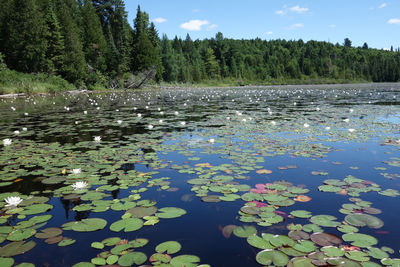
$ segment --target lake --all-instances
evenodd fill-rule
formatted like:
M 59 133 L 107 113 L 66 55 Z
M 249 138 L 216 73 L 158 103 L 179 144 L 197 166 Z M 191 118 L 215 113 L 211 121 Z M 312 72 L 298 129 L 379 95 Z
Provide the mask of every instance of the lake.
M 400 84 L 363 84 L 359 85 L 341 85 L 184 89 L 164 89 L 120 92 L 67 94 L 0 99 L 0 208 L 0 266 L 170 266 L 175 267 L 296 266 L 400 266 L 400 213 Z

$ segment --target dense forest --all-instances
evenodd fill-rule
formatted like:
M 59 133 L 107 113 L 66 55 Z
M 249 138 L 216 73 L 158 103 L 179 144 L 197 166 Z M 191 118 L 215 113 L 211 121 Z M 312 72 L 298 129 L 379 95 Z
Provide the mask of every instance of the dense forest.
M 283 83 L 290 81 L 357 81 L 396 82 L 400 80 L 400 52 L 398 48 L 388 51 L 369 48 L 367 42 L 361 47 L 353 47 L 350 39 L 346 38 L 342 44 L 333 44 L 328 42 L 293 40 L 274 40 L 268 41 L 260 39 L 244 40 L 225 39 L 222 33 L 217 33 L 214 39 L 192 40 L 188 34 L 185 39 L 177 38 L 170 39 L 165 35 L 160 37 L 155 26 L 149 19 L 149 15 L 138 7 L 136 17 L 131 26 L 128 20 L 124 0 L 2 0 L 0 12 L 0 70 L 11 70 L 20 73 L 33 73 L 37 75 L 59 76 L 80 88 L 88 88 L 105 87 L 110 88 L 140 86 L 137 81 L 149 78 L 157 82 L 178 83 L 198 83 L 210 80 L 231 81 L 241 84 L 252 83 L 256 84 Z M 6 79 L 6 75 L 0 75 L 0 79 Z

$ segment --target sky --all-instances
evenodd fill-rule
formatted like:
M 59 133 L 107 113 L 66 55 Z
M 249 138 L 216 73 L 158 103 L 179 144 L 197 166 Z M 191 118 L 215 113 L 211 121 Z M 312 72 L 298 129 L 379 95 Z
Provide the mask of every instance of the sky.
M 365 42 L 371 47 L 381 49 L 388 49 L 392 46 L 395 48 L 400 47 L 400 0 L 301 0 L 295 1 L 285 0 L 167 0 L 125 0 L 129 21 L 132 25 L 136 14 L 137 6 L 140 5 L 141 9 L 149 14 L 150 20 L 154 22 L 161 38 L 164 33 L 171 39 L 177 36 L 184 39 L 188 32 L 193 40 L 198 39 L 213 38 L 217 32 L 222 32 L 225 38 L 242 39 L 249 39 L 260 38 L 266 40 L 282 39 L 291 40 L 301 39 L 305 41 L 311 40 L 324 41 L 343 44 L 344 38 L 349 38 L 354 46 L 362 46 Z

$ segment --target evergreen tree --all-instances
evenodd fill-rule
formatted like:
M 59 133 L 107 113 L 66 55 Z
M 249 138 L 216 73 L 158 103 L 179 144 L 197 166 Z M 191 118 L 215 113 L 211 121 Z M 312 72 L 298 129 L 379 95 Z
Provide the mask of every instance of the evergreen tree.
M 5 41 L 6 62 L 9 67 L 19 71 L 28 72 L 39 72 L 45 70 L 46 62 L 46 58 L 47 42 L 46 38 L 48 31 L 44 18 L 44 12 L 39 7 L 35 0 L 14 0 L 10 10 L 12 16 L 9 16 L 6 25 L 8 37 Z
M 81 13 L 82 13 L 83 40 L 83 50 L 84 50 L 87 63 L 96 70 L 103 72 L 105 72 L 107 68 L 106 62 L 106 58 L 108 55 L 108 46 L 101 27 L 100 20 L 90 0 L 84 0 L 84 2 Z
M 65 55 L 63 66 L 61 68 L 61 72 L 64 78 L 71 82 L 78 84 L 82 84 L 87 75 L 87 67 L 80 37 L 79 29 L 73 16 L 76 11 L 73 7 L 74 0 L 56 0 L 56 4 L 57 16 L 60 22 L 62 30 L 62 34 L 64 39 L 65 51 L 64 55 Z
M 65 52 L 64 39 L 61 33 L 61 28 L 54 10 L 53 3 L 50 1 L 48 1 L 47 5 L 45 21 L 48 28 L 48 33 L 46 37 L 47 43 L 47 49 L 46 53 L 47 63 L 47 72 L 52 73 L 59 73 L 59 71 L 62 67 L 64 63 L 64 57 L 65 59 L 64 52 Z
M 161 46 L 162 62 L 164 71 L 162 77 L 163 75 L 163 80 L 167 82 L 172 82 L 176 81 L 178 77 L 178 73 L 179 69 L 178 70 L 177 60 L 175 52 L 172 48 L 171 44 L 166 35 L 163 35 L 163 37 L 161 41 Z

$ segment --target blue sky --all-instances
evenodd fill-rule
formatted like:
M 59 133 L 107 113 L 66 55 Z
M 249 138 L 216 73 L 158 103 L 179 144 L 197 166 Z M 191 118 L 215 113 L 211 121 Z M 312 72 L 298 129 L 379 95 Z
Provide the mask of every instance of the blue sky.
M 243 39 L 249 39 L 258 37 L 262 39 L 313 40 L 343 43 L 344 38 L 349 37 L 354 46 L 360 46 L 366 41 L 370 47 L 382 49 L 390 48 L 391 44 L 395 48 L 400 47 L 400 0 L 310 0 L 306 1 L 276 0 L 202 0 L 198 1 L 178 0 L 125 0 L 129 20 L 131 24 L 135 16 L 138 3 L 142 10 L 150 14 L 150 20 L 154 21 L 161 37 L 165 32 L 171 40 L 175 35 L 184 38 L 188 32 L 192 39 L 201 39 L 214 37 L 217 32 L 222 32 L 226 38 Z

